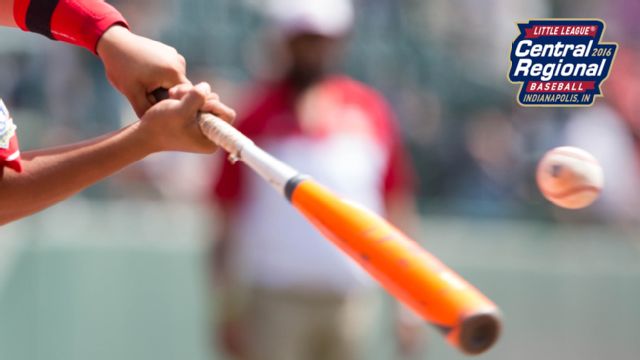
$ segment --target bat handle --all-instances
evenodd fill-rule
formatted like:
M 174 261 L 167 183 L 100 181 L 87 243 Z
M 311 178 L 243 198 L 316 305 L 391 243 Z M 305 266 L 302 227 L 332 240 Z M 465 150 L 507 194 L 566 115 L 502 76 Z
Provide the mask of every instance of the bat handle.
M 293 178 L 299 174 L 296 170 L 278 160 L 267 153 L 254 144 L 255 143 L 228 123 L 212 114 L 206 113 L 199 113 L 198 117 L 198 121 L 201 131 L 206 137 L 229 153 L 229 158 L 231 162 L 241 161 L 245 163 L 249 166 L 281 193 L 285 194 L 285 186 L 289 179 Z M 158 101 L 169 98 L 168 89 L 160 88 L 153 91 L 151 95 Z
M 241 159 L 243 150 L 255 147 L 255 144 L 248 138 L 231 125 L 213 114 L 205 113 L 198 113 L 198 120 L 199 126 L 202 132 L 206 137 L 229 153 L 229 160 L 233 163 Z

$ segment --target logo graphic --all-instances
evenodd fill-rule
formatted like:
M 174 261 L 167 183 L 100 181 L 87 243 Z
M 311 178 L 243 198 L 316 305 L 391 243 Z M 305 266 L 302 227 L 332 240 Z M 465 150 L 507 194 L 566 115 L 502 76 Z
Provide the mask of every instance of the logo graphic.
M 3 101 L 0 98 L 0 134 L 4 133 L 5 132 L 7 127 L 7 123 L 9 122 L 10 116 L 8 111 Z
M 508 78 L 513 83 L 522 83 L 517 97 L 518 103 L 524 106 L 591 106 L 597 97 L 602 95 L 600 87 L 609 74 L 618 47 L 616 43 L 600 42 L 605 29 L 605 23 L 598 19 L 543 19 L 541 20 L 531 20 L 527 23 L 518 24 L 520 33 L 513 43 L 510 56 L 511 66 Z
M 9 147 L 11 139 L 15 133 L 16 127 L 13 122 L 11 118 L 7 109 L 2 100 L 0 100 L 0 149 L 6 149 Z

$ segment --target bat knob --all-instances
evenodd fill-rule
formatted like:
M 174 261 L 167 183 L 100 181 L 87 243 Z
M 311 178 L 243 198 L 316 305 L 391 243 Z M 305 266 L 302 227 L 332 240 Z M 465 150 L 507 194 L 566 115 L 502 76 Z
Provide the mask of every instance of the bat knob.
M 472 315 L 464 319 L 460 327 L 459 339 L 460 348 L 467 353 L 472 354 L 478 354 L 483 352 L 490 348 L 497 340 L 500 334 L 501 326 L 500 314 L 496 311 L 487 311 L 489 312 L 477 313 Z
M 167 89 L 163 88 L 158 88 L 151 92 L 151 94 L 158 103 L 159 101 L 164 100 L 169 98 L 169 92 Z

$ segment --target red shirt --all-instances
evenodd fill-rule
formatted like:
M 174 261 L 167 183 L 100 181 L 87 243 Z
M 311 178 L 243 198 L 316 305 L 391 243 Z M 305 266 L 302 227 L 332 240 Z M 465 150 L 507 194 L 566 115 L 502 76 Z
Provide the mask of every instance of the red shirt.
M 386 197 L 396 191 L 411 191 L 411 169 L 404 154 L 391 111 L 381 96 L 370 88 L 344 76 L 327 79 L 301 94 L 288 84 L 283 83 L 267 86 L 241 119 L 237 127 L 266 151 L 300 171 L 311 176 L 344 198 L 356 202 L 379 214 L 384 214 Z M 215 201 L 233 209 L 235 216 L 231 217 L 229 227 L 234 243 L 233 266 L 246 283 L 272 289 L 301 287 L 343 293 L 374 286 L 374 282 L 365 271 L 329 242 L 267 184 L 242 164 L 232 165 L 226 161 L 222 167 L 222 175 L 213 183 L 213 193 Z
M 363 84 L 344 76 L 337 76 L 326 79 L 302 97 L 287 81 L 267 86 L 260 92 L 256 100 L 241 117 L 237 124 L 237 128 L 260 146 L 290 138 L 304 138 L 314 143 L 320 143 L 337 134 L 345 134 L 367 138 L 379 146 L 384 154 L 385 164 L 374 176 L 379 177 L 379 193 L 384 197 L 397 191 L 413 191 L 413 170 L 410 164 L 397 129 L 394 117 L 387 103 L 379 93 Z M 212 189 L 214 201 L 229 205 L 240 202 L 247 190 L 245 181 L 247 168 L 224 161 L 220 176 L 214 181 Z M 335 158 L 336 164 L 341 159 Z

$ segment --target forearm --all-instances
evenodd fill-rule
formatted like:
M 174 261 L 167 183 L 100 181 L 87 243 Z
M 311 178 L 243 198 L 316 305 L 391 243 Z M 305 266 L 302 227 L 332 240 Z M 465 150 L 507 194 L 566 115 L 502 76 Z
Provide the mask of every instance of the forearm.
M 76 193 L 151 153 L 150 147 L 146 146 L 137 133 L 136 128 L 139 122 L 131 126 L 98 138 L 73 145 L 24 153 L 22 162 L 23 166 L 23 172 L 19 174 L 6 169 L 0 182 L 0 225 L 39 211 Z

